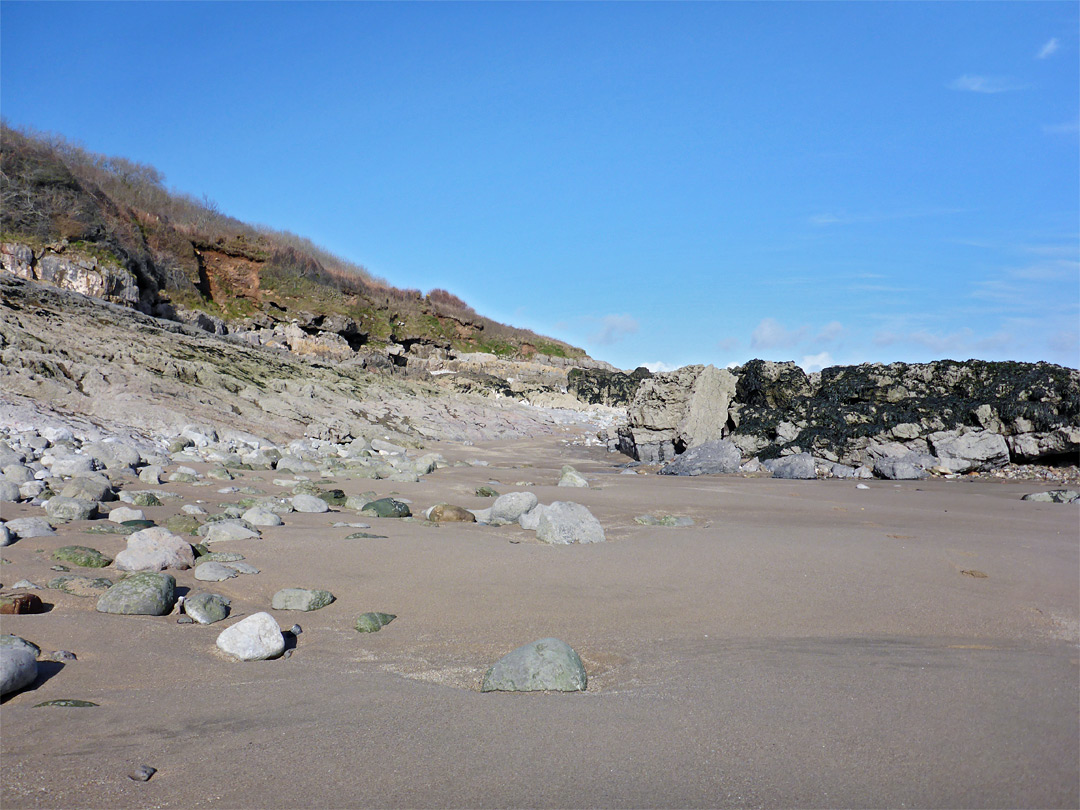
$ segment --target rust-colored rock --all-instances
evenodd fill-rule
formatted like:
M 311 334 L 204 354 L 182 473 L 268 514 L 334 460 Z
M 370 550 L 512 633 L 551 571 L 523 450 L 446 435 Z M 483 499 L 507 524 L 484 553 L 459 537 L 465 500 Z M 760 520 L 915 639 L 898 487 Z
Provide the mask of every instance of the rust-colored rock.
M 0 596 L 0 614 L 30 614 L 43 612 L 44 606 L 41 600 L 36 594 L 25 593 Z

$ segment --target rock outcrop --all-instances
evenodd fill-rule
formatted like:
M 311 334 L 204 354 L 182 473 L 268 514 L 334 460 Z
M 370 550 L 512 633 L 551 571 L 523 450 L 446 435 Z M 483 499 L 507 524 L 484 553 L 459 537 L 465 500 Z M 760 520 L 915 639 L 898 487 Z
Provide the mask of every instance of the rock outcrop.
M 1080 372 L 1051 364 L 944 360 L 925 364 L 873 364 L 829 368 L 808 377 L 796 364 L 754 360 L 741 367 L 721 371 L 710 366 L 690 366 L 643 381 L 629 407 L 629 424 L 619 432 L 619 450 L 646 463 L 666 462 L 686 449 L 720 437 L 732 441 L 744 455 L 765 459 L 807 453 L 818 459 L 854 466 L 874 466 L 879 459 L 912 456 L 919 470 L 937 466 L 948 472 L 994 469 L 1009 462 L 1074 463 L 1080 450 Z
M 567 385 L 568 391 L 583 402 L 591 404 L 599 404 L 616 407 L 624 407 L 629 405 L 642 381 L 650 378 L 653 374 L 646 368 L 640 367 L 629 373 L 601 368 L 574 368 L 569 371 Z
M 619 450 L 645 463 L 661 463 L 669 461 L 687 448 L 724 437 L 729 427 L 728 422 L 730 407 L 736 392 L 737 377 L 727 370 L 711 366 L 692 365 L 670 372 L 658 374 L 641 382 L 629 406 L 629 427 L 620 433 Z
M 125 268 L 118 259 L 98 250 L 96 254 L 69 248 L 65 241 L 36 249 L 24 243 L 6 242 L 0 245 L 0 266 L 4 271 L 21 278 L 38 281 L 88 296 L 130 306 L 136 305 L 140 299 L 139 287 L 135 275 Z

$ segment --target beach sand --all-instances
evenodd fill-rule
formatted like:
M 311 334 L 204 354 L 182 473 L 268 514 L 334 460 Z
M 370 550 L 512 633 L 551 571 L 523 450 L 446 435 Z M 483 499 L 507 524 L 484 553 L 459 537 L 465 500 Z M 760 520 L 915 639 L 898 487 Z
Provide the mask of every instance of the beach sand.
M 482 460 L 490 465 L 442 468 L 415 484 L 337 478 L 326 486 L 407 497 L 416 512 L 442 500 L 473 508 L 491 505 L 474 490 L 489 481 L 500 492 L 529 489 L 544 503 L 566 499 L 587 505 L 608 533 L 603 544 L 552 547 L 521 528 L 364 518 L 351 511 L 286 515 L 286 526 L 263 529 L 263 539 L 216 544 L 214 550 L 238 551 L 262 572 L 219 583 L 196 583 L 190 571 L 174 572 L 181 588 L 219 592 L 232 599 L 232 617 L 214 626 L 177 624 L 176 618 L 97 614 L 94 599 L 41 590 L 50 612 L 2 618 L 2 628 L 50 650 L 73 650 L 78 661 L 44 664 L 36 687 L 6 697 L 0 712 L 2 807 L 334 808 L 397 807 L 1077 807 L 1080 801 L 1080 512 L 1075 505 L 1022 502 L 1021 494 L 1043 488 L 1020 482 L 916 481 L 793 481 L 733 476 L 685 478 L 618 474 L 627 458 L 567 440 L 568 436 L 473 445 L 431 444 L 450 460 Z M 525 643 L 552 635 L 578 650 L 590 675 L 587 693 L 480 693 L 482 673 L 500 656 Z M 315 613 L 272 611 L 282 627 L 303 626 L 291 658 L 249 663 L 227 660 L 213 643 L 224 626 L 269 606 L 272 594 L 284 587 L 326 588 L 338 599 Z M 49 580 L 52 549 L 77 542 L 115 555 L 126 538 L 85 534 L 83 522 L 3 548 L 0 581 Z M 143 511 L 160 521 L 199 498 L 212 508 L 237 496 L 217 495 L 213 486 L 161 485 L 185 498 Z M 358 634 L 352 624 L 365 611 L 386 611 L 399 617 L 377 634 Z M 559 468 L 570 462 L 592 482 L 590 489 L 556 488 Z M 638 526 L 635 515 L 691 516 L 693 527 Z M 249 472 L 233 483 L 278 493 L 277 473 Z M 386 539 L 344 539 L 357 529 L 329 527 L 333 521 L 366 522 Z M 58 697 L 94 701 L 96 709 L 32 708 Z M 30 505 L 4 504 L 4 519 L 43 513 Z M 148 783 L 126 778 L 141 763 L 158 769 Z

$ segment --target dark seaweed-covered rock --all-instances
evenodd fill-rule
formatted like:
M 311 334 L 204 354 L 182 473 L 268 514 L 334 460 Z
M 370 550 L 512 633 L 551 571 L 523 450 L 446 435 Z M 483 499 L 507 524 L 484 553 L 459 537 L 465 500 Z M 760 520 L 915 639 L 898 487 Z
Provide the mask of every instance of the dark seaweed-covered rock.
M 1010 461 L 1048 463 L 1074 461 L 1080 450 L 1080 371 L 1046 363 L 1032 363 L 941 360 L 925 364 L 870 364 L 828 368 L 808 378 L 796 365 L 755 361 L 728 371 L 736 378 L 734 393 L 726 407 L 697 410 L 711 420 L 714 429 L 738 446 L 743 455 L 766 459 L 801 453 L 851 466 L 872 465 L 880 458 L 940 454 L 947 469 L 993 469 Z M 682 452 L 678 440 L 709 435 L 699 423 L 694 430 L 662 431 L 682 418 L 689 396 L 709 367 L 691 367 L 653 376 L 649 387 L 642 386 L 629 410 L 630 425 L 620 431 L 620 449 L 641 460 L 665 460 L 648 442 L 673 442 L 673 451 Z M 689 448 L 706 439 L 685 442 Z
M 568 373 L 568 391 L 584 402 L 619 407 L 629 405 L 642 380 L 649 378 L 653 374 L 646 368 L 640 367 L 629 373 L 599 369 L 573 368 Z

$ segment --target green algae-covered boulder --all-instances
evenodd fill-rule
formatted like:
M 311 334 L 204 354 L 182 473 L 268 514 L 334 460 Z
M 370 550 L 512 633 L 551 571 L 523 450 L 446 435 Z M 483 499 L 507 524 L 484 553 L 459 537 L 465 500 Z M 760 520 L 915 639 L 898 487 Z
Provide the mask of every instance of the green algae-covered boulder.
M 322 608 L 335 601 L 334 595 L 328 590 L 296 588 L 287 588 L 277 591 L 272 598 L 272 609 L 279 610 L 314 611 Z
M 176 582 L 173 576 L 157 572 L 140 572 L 126 578 L 110 588 L 99 597 L 97 604 L 97 612 L 118 614 L 153 615 L 165 615 L 172 610 L 176 599 L 175 592 Z
M 408 505 L 400 501 L 390 498 L 382 498 L 371 502 L 365 505 L 361 511 L 362 514 L 368 514 L 383 518 L 397 518 L 408 517 L 412 514 Z
M 76 545 L 62 547 L 53 552 L 52 559 L 81 567 L 102 568 L 108 566 L 113 560 L 95 549 L 88 547 Z
M 355 628 L 358 632 L 369 633 L 376 632 L 396 618 L 396 614 L 392 614 L 377 612 L 369 612 L 363 614 L 358 617 L 355 624 Z
M 482 692 L 499 691 L 561 691 L 566 692 L 585 691 L 587 687 L 587 675 L 580 657 L 567 643 L 554 638 L 545 638 L 518 648 L 495 663 L 485 674 L 482 685 Z

